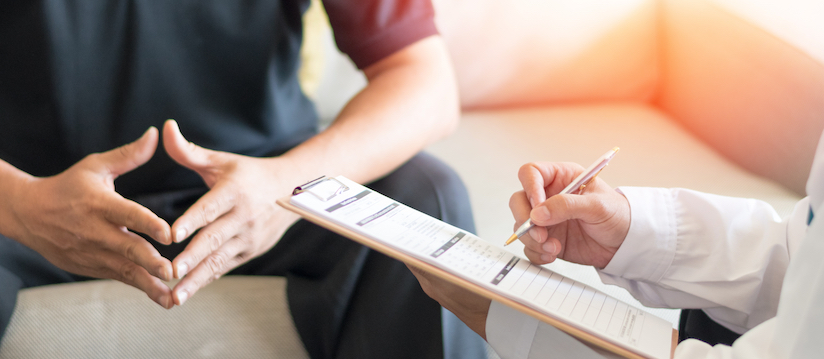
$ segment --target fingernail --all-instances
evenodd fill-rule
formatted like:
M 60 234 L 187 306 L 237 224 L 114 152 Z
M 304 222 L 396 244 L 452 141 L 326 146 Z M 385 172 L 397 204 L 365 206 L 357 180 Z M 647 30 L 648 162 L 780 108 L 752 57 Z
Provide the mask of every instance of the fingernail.
M 165 231 L 164 231 L 160 230 L 162 231 L 157 231 L 153 237 L 155 239 L 159 242 L 165 244 L 166 239 L 167 239 Z
M 188 265 L 184 263 L 181 263 L 177 265 L 177 278 L 180 279 L 184 277 L 187 273 L 188 269 Z
M 165 294 L 158 299 L 158 304 L 165 308 L 169 309 L 169 296 Z
M 538 232 L 537 228 L 533 228 L 529 230 L 529 234 L 532 239 L 539 243 L 543 243 L 545 240 L 545 238 L 542 238 L 539 234 L 539 230 Z
M 538 221 L 541 222 L 545 222 L 549 220 L 550 219 L 550 215 L 549 211 L 546 207 L 542 206 L 537 208 L 532 212 L 532 214 L 533 218 Z
M 185 239 L 187 235 L 187 231 L 185 229 L 181 228 L 176 231 L 175 238 L 175 242 L 179 243 Z
M 158 271 L 158 272 L 160 279 L 165 280 L 163 281 L 168 281 L 172 279 L 168 269 L 167 266 L 163 265 Z
M 550 254 L 555 255 L 555 250 L 556 248 L 554 242 L 546 242 L 542 247 L 546 253 Z
M 179 304 L 177 305 L 183 305 L 187 299 L 188 297 L 188 292 L 184 290 L 181 290 L 177 292 L 177 296 Z

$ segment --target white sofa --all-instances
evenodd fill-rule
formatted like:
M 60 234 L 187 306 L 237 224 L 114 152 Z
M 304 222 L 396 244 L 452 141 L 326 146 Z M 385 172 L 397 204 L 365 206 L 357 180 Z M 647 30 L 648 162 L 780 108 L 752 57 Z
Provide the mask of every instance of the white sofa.
M 720 194 L 761 198 L 785 214 L 802 195 L 814 148 L 824 126 L 824 8 L 821 2 L 791 0 L 436 0 L 438 24 L 448 43 L 456 68 L 464 113 L 461 126 L 455 134 L 427 149 L 457 169 L 469 188 L 479 236 L 498 244 L 511 234 L 513 222 L 508 209 L 509 195 L 520 188 L 516 176 L 518 166 L 531 161 L 570 161 L 586 164 L 615 145 L 622 150 L 601 177 L 612 185 L 684 187 Z M 22 291 L 14 318 L 0 347 L 0 358 L 121 358 L 256 357 L 306 358 L 286 309 L 281 278 L 226 277 L 204 289 L 185 306 L 166 311 L 157 307 L 137 290 L 115 282 L 101 281 L 36 288 Z M 364 83 L 347 62 L 328 51 L 317 97 L 321 112 L 329 119 L 343 102 Z M 550 267 L 632 302 L 624 291 L 601 285 L 592 269 L 560 262 Z M 677 311 L 653 310 L 675 324 Z M 517 244 L 507 248 L 521 254 Z

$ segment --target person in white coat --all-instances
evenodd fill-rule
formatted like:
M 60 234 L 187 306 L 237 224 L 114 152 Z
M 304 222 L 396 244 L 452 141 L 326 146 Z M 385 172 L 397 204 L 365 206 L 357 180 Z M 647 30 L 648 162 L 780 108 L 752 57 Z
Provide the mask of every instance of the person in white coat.
M 580 195 L 555 195 L 584 169 L 570 163 L 533 163 L 522 166 L 519 174 L 524 190 L 513 194 L 510 205 L 518 226 L 530 217 L 536 226 L 521 239 L 525 245 L 525 254 L 534 264 L 552 263 L 556 258 L 596 267 L 603 282 L 622 286 L 646 306 L 655 307 L 701 309 L 709 318 L 741 336 L 730 345 L 712 345 L 693 339 L 681 340 L 674 353 L 674 358 L 811 358 L 824 356 L 824 189 L 824 139 L 822 135 L 807 184 L 807 196 L 797 203 L 791 215 L 782 219 L 768 203 L 752 199 L 726 197 L 682 189 L 620 187 L 616 191 L 599 178 Z M 537 335 L 546 324 L 499 303 L 492 302 L 413 268 L 426 293 L 450 310 L 486 339 L 502 358 L 552 357 L 553 352 L 535 352 L 547 338 Z

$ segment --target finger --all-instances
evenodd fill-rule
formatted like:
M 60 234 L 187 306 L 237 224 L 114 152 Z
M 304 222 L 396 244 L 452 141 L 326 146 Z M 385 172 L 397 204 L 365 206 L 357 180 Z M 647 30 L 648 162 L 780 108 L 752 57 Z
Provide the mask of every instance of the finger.
M 114 253 L 105 253 L 100 256 L 106 266 L 107 265 L 110 271 L 108 278 L 113 279 L 134 287 L 146 293 L 149 298 L 166 309 L 170 309 L 174 304 L 171 290 L 159 279 L 153 276 L 142 267 L 129 260 Z
M 528 200 L 524 191 L 519 191 L 514 193 L 510 198 L 509 205 L 511 211 L 516 222 L 514 228 L 516 229 L 528 219 L 529 219 L 529 215 L 532 208 Z
M 219 249 L 209 255 L 203 260 L 182 279 L 173 289 L 173 297 L 177 305 L 182 305 L 199 290 L 237 266 L 242 263 L 242 259 L 239 255 L 244 248 L 243 242 L 233 237 Z
M 172 279 L 172 266 L 169 260 L 161 256 L 159 253 L 151 244 L 141 237 L 124 229 L 122 230 L 113 226 L 102 233 L 106 240 L 102 241 L 103 247 L 111 251 L 145 269 L 147 272 L 156 277 L 167 281 Z
M 95 163 L 100 166 L 99 170 L 104 170 L 115 177 L 133 170 L 150 160 L 156 149 L 158 141 L 158 130 L 152 126 L 137 140 L 133 142 L 106 152 L 101 153 L 95 156 Z
M 212 166 L 212 155 L 214 151 L 206 149 L 186 140 L 183 136 L 176 121 L 168 119 L 164 125 L 163 134 L 163 142 L 165 150 L 174 161 L 192 170 L 199 171 Z
M 541 265 L 553 262 L 549 260 L 545 260 L 544 254 L 525 247 L 524 249 L 524 253 L 529 260 L 531 262 L 540 265 Z
M 519 172 L 519 179 L 530 200 L 533 207 L 546 200 L 546 198 L 559 193 L 581 173 L 585 168 L 575 163 L 561 163 L 549 162 L 547 163 L 532 163 L 522 166 Z
M 575 195 L 565 194 L 563 195 L 556 195 L 551 197 L 541 205 L 533 209 L 530 213 L 530 217 L 535 225 L 546 226 L 550 226 L 570 220 L 576 219 L 588 223 L 598 223 L 604 218 L 609 216 L 606 205 L 594 195 Z
M 206 226 L 215 221 L 223 215 L 230 211 L 236 205 L 236 198 L 233 190 L 224 190 L 225 186 L 219 186 L 212 189 L 205 194 L 182 215 L 175 221 L 171 229 L 174 234 L 174 242 L 180 242 L 199 229 Z
M 188 270 L 194 267 L 211 254 L 215 252 L 228 240 L 232 238 L 240 232 L 242 225 L 241 219 L 236 216 L 224 216 L 202 229 L 191 241 L 187 246 L 185 250 L 176 257 L 173 262 L 175 270 L 175 278 L 182 278 L 187 274 Z
M 167 245 L 172 243 L 171 230 L 169 224 L 147 208 L 133 201 L 125 199 L 114 193 L 102 206 L 103 217 L 112 224 L 125 227 L 137 232 L 144 233 L 158 242 Z
M 536 226 L 531 229 L 526 235 L 520 237 L 520 241 L 524 244 L 525 247 L 531 248 L 539 252 L 541 247 L 544 244 L 548 237 L 547 230 L 545 227 Z M 537 235 L 534 233 L 538 233 Z
M 548 179 L 550 183 L 554 174 L 550 173 L 543 173 L 547 170 L 541 171 L 545 166 L 544 166 L 534 162 L 521 166 L 518 172 L 518 177 L 529 203 L 531 207 L 535 207 L 546 200 L 545 179 Z M 553 168 L 549 168 L 550 172 Z
M 516 230 L 529 218 L 532 207 L 529 203 L 525 191 L 518 191 L 511 196 L 509 206 L 515 220 L 515 225 L 513 230 Z M 533 240 L 539 243 L 542 243 L 546 237 L 541 235 L 542 232 L 536 231 L 532 237 Z M 522 236 L 522 241 L 525 236 Z

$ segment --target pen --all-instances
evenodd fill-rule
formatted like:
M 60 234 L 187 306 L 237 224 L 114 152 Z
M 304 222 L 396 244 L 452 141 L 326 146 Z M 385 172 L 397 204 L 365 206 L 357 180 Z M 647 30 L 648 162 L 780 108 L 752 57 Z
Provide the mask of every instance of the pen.
M 619 150 L 618 146 L 613 148 L 597 160 L 578 176 L 566 187 L 558 194 L 576 194 L 581 192 L 600 172 L 603 168 L 607 166 L 609 162 Z M 510 244 L 528 232 L 534 226 L 531 219 L 526 220 L 505 243 L 505 246 Z

